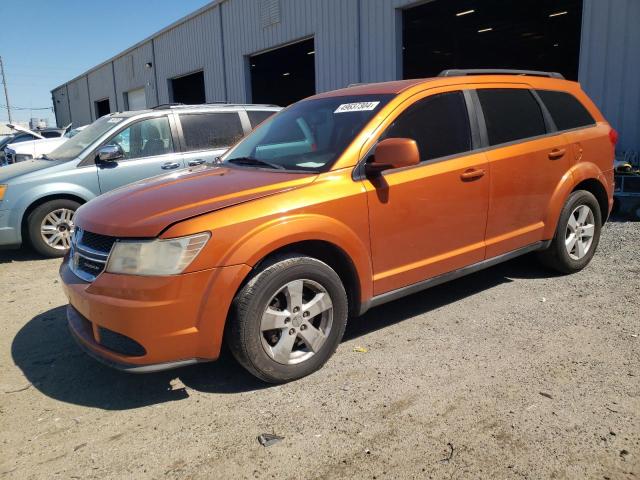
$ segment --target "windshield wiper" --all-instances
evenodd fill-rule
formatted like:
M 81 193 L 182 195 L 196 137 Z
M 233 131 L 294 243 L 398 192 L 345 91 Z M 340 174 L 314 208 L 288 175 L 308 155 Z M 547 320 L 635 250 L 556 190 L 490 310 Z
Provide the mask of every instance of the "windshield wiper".
M 273 163 L 268 162 L 254 158 L 250 157 L 239 157 L 235 158 L 226 160 L 228 163 L 232 163 L 242 165 L 247 165 L 262 166 L 275 169 L 284 169 L 284 167 L 280 165 Z

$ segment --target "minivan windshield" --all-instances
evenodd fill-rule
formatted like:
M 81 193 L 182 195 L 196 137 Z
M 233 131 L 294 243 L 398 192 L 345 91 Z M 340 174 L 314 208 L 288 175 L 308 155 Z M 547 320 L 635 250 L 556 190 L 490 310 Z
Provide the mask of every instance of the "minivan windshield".
M 357 95 L 321 98 L 300 101 L 265 121 L 223 157 L 223 162 L 228 165 L 237 165 L 278 170 L 327 171 L 366 124 L 394 96 L 387 94 L 379 95 Z
M 46 155 L 46 159 L 60 161 L 68 161 L 77 157 L 89 146 L 108 131 L 125 119 L 122 117 L 114 117 L 106 116 L 100 118 L 84 129 L 80 131 L 51 152 Z

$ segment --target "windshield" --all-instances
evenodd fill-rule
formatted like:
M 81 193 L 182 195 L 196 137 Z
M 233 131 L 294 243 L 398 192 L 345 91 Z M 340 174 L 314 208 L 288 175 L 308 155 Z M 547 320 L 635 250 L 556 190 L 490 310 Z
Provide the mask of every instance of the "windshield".
M 50 153 L 47 154 L 47 159 L 54 160 L 71 160 L 77 157 L 89 146 L 95 142 L 100 137 L 119 123 L 125 119 L 121 117 L 102 117 L 70 138 Z
M 306 171 L 321 171 L 329 169 L 345 149 L 373 116 L 391 99 L 392 95 L 354 95 L 306 100 L 300 101 L 267 120 L 223 157 L 224 164 L 240 165 L 267 168 Z

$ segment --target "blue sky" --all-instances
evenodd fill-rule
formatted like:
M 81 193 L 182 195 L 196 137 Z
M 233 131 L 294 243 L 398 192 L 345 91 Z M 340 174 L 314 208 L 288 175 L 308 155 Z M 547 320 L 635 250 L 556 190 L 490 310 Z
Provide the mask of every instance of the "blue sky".
M 2 23 L 0 38 L 0 55 L 3 57 L 13 121 L 27 121 L 32 117 L 47 118 L 51 124 L 55 124 L 54 115 L 50 110 L 14 110 L 13 107 L 29 108 L 52 107 L 50 89 L 80 74 L 209 2 L 209 0 L 48 0 L 4 1 L 0 2 L 0 16 Z M 4 94 L 0 89 L 0 121 L 7 122 Z

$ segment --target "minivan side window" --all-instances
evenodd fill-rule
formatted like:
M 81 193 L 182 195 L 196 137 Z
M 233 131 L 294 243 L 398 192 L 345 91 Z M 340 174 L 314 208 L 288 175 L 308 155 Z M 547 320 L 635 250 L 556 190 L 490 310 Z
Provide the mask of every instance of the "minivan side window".
M 546 133 L 546 129 L 542 112 L 537 101 L 530 91 L 526 89 L 478 89 L 477 93 L 483 110 L 489 141 L 491 146 L 542 135 Z
M 421 161 L 426 161 L 472 150 L 471 133 L 466 105 L 462 92 L 457 91 L 432 95 L 416 102 L 397 117 L 380 139 L 389 138 L 411 138 L 417 142 Z
M 278 112 L 272 111 L 268 111 L 248 110 L 246 111 L 252 128 L 254 128 L 268 118 Z
M 566 92 L 543 90 L 536 90 L 551 115 L 558 130 L 567 130 L 581 127 L 594 125 L 596 123 L 594 119 L 585 107 L 572 95 Z
M 197 113 L 181 114 L 180 117 L 185 145 L 187 151 L 193 151 L 222 148 L 231 146 L 244 136 L 244 133 L 239 116 L 237 112 L 220 112 L 218 113 Z
M 124 159 L 131 159 L 154 156 L 172 153 L 174 150 L 169 122 L 167 117 L 163 116 L 144 120 L 134 123 L 120 132 L 107 143 L 120 145 L 124 153 Z

